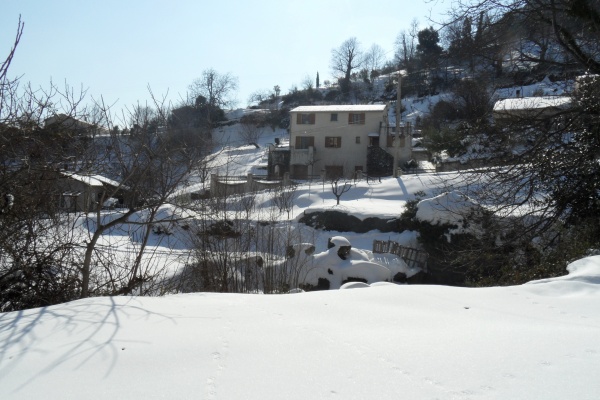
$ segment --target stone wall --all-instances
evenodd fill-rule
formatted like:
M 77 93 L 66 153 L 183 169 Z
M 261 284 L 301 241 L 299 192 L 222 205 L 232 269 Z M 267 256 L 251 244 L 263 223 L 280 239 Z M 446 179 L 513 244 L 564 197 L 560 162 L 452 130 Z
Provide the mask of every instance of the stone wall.
M 211 181 L 210 192 L 212 196 L 222 197 L 237 194 L 241 194 L 265 190 L 272 189 L 282 185 L 290 185 L 289 173 L 285 173 L 282 180 L 269 181 L 265 180 L 258 180 L 251 174 L 249 174 L 245 177 L 220 177 L 215 174 L 211 174 Z

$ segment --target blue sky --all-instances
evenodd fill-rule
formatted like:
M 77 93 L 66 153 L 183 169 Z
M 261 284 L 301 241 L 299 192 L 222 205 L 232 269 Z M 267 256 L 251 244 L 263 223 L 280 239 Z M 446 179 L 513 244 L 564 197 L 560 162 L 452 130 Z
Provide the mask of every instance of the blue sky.
M 208 67 L 223 73 L 228 72 L 239 78 L 238 106 L 245 106 L 250 94 L 258 90 L 267 90 L 278 84 L 284 94 L 295 85 L 300 86 L 307 75 L 314 79 L 318 70 L 321 82 L 332 77 L 329 65 L 332 50 L 350 37 L 356 37 L 365 49 L 376 43 L 386 51 L 389 58 L 393 57 L 394 41 L 399 32 L 408 28 L 415 17 L 423 27 L 430 24 L 427 18 L 433 8 L 432 18 L 440 20 L 440 15 L 449 5 L 449 1 L 349 0 L 292 1 L 272 0 L 240 1 L 230 0 L 211 1 L 194 0 L 107 0 L 99 1 L 77 0 L 1 0 L 0 5 L 0 58 L 4 58 L 10 49 L 20 15 L 25 24 L 24 34 L 9 73 L 35 85 L 47 85 L 50 79 L 64 87 L 64 81 L 76 89 L 85 88 L 89 97 L 100 98 L 118 108 L 149 101 L 148 84 L 156 95 L 165 96 L 174 103 L 185 97 L 188 85 Z

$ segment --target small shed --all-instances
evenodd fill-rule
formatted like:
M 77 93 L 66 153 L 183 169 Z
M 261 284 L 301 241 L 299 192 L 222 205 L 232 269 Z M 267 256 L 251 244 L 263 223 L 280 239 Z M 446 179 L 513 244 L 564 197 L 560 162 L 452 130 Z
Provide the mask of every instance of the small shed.
M 572 100 L 569 96 L 541 96 L 539 97 L 526 97 L 510 98 L 499 100 L 495 103 L 493 110 L 494 119 L 497 121 L 511 119 L 540 119 L 550 117 L 570 108 Z
M 59 203 L 60 208 L 67 211 L 79 211 L 88 212 L 98 209 L 99 204 L 102 208 L 106 203 L 114 207 L 115 200 L 109 201 L 109 199 L 118 199 L 122 204 L 123 198 L 122 184 L 100 175 L 84 175 L 66 171 L 62 171 L 59 175 L 57 184 L 61 192 Z

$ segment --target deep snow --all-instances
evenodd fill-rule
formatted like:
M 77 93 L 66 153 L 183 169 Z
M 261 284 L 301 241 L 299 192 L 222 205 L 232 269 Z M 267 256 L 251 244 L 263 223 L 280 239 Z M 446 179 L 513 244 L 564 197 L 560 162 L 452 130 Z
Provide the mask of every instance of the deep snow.
M 435 286 L 415 286 L 380 284 L 358 289 L 278 295 L 248 295 L 203 293 L 152 298 L 146 297 L 92 298 L 39 309 L 0 314 L 0 398 L 5 399 L 277 399 L 551 399 L 597 399 L 600 392 L 600 341 L 600 255 L 571 263 L 569 276 L 538 281 L 520 286 L 476 289 Z

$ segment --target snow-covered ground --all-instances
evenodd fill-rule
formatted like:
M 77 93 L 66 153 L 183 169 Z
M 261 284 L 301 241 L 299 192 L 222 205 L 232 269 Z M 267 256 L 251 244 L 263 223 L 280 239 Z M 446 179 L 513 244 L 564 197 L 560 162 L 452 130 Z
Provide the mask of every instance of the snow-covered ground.
M 277 295 L 247 295 L 202 293 L 155 298 L 139 297 L 92 298 L 45 308 L 0 314 L 0 399 L 328 399 L 597 399 L 600 392 L 600 289 L 600 255 L 570 264 L 570 275 L 513 287 L 475 289 L 434 286 L 401 286 L 382 283 L 361 289 Z
M 0 399 L 147 399 L 152 398 L 199 399 L 398 399 L 597 399 L 600 392 L 600 289 L 600 255 L 571 263 L 568 275 L 518 286 L 477 289 L 383 283 L 342 285 L 359 289 L 277 295 L 200 293 L 159 297 L 118 297 L 92 298 L 44 308 L 0 314 Z M 457 199 L 453 204 L 471 206 L 455 189 L 460 189 L 459 175 L 451 173 L 429 173 L 353 183 L 350 191 L 342 196 L 339 206 L 327 182 L 304 183 L 295 188 L 294 206 L 289 215 L 276 209 L 270 192 L 258 193 L 252 219 L 275 214 L 280 221 L 297 220 L 302 214 L 325 210 L 339 210 L 361 219 L 370 217 L 395 218 L 402 212 L 407 201 L 423 196 L 419 219 L 443 220 L 434 201 Z M 254 172 L 264 161 L 267 144 L 286 137 L 285 132 L 266 129 L 258 147 L 240 144 L 235 125 L 223 127 L 218 133 L 221 145 L 209 162 L 214 172 L 241 176 Z M 356 233 L 313 230 L 303 238 L 310 238 L 315 246 L 315 260 L 336 272 L 337 255 L 327 251 L 327 238 L 342 235 L 353 245 L 359 263 L 376 240 L 392 240 L 411 247 L 417 246 L 415 232 L 387 233 L 376 231 Z M 189 252 L 184 231 L 168 224 L 171 235 L 153 235 L 149 244 L 148 268 L 174 273 L 188 260 Z M 118 247 L 125 257 L 134 257 L 139 240 L 135 224 L 115 228 L 101 238 L 102 246 Z M 412 120 L 428 111 L 438 98 L 405 100 L 405 120 Z M 180 217 L 187 212 L 170 205 L 160 211 L 160 218 Z M 377 262 L 393 270 L 391 257 L 371 254 Z M 83 237 L 87 228 L 83 219 L 75 222 Z M 236 200 L 232 197 L 230 213 L 236 213 Z M 513 93 L 496 93 L 499 98 L 512 97 Z M 521 88 L 522 95 L 540 88 Z M 117 211 L 106 211 L 106 218 L 113 218 Z M 547 92 L 559 93 L 547 82 Z M 198 189 L 191 185 L 178 194 Z

